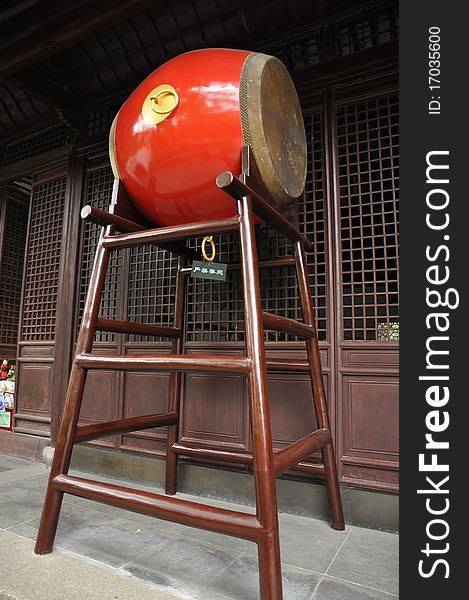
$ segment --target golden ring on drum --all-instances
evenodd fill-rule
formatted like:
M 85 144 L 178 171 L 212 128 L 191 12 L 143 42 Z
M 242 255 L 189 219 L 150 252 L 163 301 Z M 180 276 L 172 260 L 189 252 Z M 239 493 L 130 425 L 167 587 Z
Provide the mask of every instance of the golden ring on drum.
M 164 89 L 159 91 L 153 96 L 151 96 L 151 106 L 154 111 L 159 114 L 167 114 L 171 112 L 175 109 L 178 104 L 179 100 L 177 92 L 173 89 Z M 170 96 L 173 101 L 169 106 L 165 107 L 160 104 L 159 98 L 164 96 Z
M 157 124 L 168 118 L 178 105 L 179 101 L 179 97 L 174 87 L 169 84 L 161 84 L 152 90 L 146 97 L 142 106 L 142 115 L 146 121 L 152 124 Z

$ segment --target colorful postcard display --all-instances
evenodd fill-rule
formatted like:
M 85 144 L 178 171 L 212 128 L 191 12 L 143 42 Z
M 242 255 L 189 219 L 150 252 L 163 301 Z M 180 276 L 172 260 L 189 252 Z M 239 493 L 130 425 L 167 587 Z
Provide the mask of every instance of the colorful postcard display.
M 15 364 L 9 364 L 8 360 L 4 359 L 0 366 L 0 429 L 11 431 L 12 429 L 12 417 L 14 408 L 15 392 Z

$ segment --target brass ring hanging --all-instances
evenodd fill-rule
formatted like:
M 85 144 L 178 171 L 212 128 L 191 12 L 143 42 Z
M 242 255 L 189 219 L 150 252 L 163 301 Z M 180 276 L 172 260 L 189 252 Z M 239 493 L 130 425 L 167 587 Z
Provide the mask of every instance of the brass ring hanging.
M 173 86 L 169 84 L 161 84 L 152 90 L 146 97 L 143 103 L 141 111 L 143 117 L 146 122 L 155 125 L 160 123 L 171 115 L 178 105 L 179 101 L 179 97 L 177 92 Z
M 179 99 L 177 92 L 173 89 L 169 88 L 169 86 L 164 87 L 160 85 L 163 89 L 156 88 L 156 93 L 150 97 L 152 110 L 157 114 L 166 115 L 172 112 L 176 107 L 178 105 Z M 163 96 L 168 96 L 173 100 L 165 107 L 161 106 L 159 99 Z
M 201 250 L 203 258 L 208 262 L 212 262 L 214 260 L 216 251 L 215 249 L 215 245 L 213 240 L 213 236 L 205 236 L 202 242 L 201 249 Z M 211 246 L 211 256 L 209 257 L 206 252 L 205 247 L 206 243 L 209 243 Z

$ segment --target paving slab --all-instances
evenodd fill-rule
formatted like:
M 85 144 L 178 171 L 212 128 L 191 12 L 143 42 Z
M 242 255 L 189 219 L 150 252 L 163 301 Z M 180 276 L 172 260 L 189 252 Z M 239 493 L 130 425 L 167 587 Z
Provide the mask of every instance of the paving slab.
M 282 562 L 322 574 L 326 572 L 337 553 L 346 540 L 351 531 L 351 527 L 346 527 L 345 531 L 338 531 L 332 528 L 330 523 L 325 521 L 303 517 L 295 517 L 291 515 L 281 515 L 279 519 L 280 523 L 280 541 L 282 557 Z
M 353 527 L 347 539 L 334 560 L 327 574 L 334 577 L 374 588 L 389 593 L 398 594 L 398 536 L 394 534 Z
M 33 542 L 7 531 L 0 531 L 0 548 L 8 548 L 8 568 L 1 571 L 0 586 L 0 600 L 7 600 L 167 600 L 180 600 L 181 596 L 174 593 L 170 590 L 165 590 L 115 569 L 89 561 L 76 554 L 59 550 L 45 556 L 33 555 Z
M 311 600 L 396 600 L 397 595 L 391 594 L 361 585 L 325 576 L 315 592 Z
M 134 530 L 126 529 L 118 519 L 113 519 L 101 525 L 93 524 L 81 527 L 74 531 L 70 530 L 56 537 L 56 543 L 59 547 L 71 550 L 98 561 L 118 568 L 149 551 L 154 550 L 165 542 L 168 538 L 165 534 L 152 532 L 151 534 L 139 532 L 137 524 Z
M 18 466 L 20 467 L 5 469 L 0 475 L 0 486 L 2 486 L 17 482 L 36 478 L 41 475 L 45 475 L 47 473 L 47 469 L 43 463 L 34 463 Z
M 193 589 L 198 589 L 206 586 L 207 582 L 213 579 L 224 571 L 240 554 L 233 551 L 220 549 L 180 535 L 170 539 L 153 551 L 142 554 L 124 566 L 125 570 L 140 577 L 162 585 L 172 584 L 177 581 L 177 585 L 188 593 Z
M 0 529 L 6 529 L 12 526 L 12 525 L 19 524 L 20 522 L 13 519 L 7 514 L 0 514 Z
M 30 491 L 26 491 L 16 487 L 14 484 L 0 486 L 0 514 L 5 518 L 10 519 L 14 522 L 22 522 L 36 518 L 40 515 L 43 503 L 43 494 Z
M 257 559 L 249 555 L 242 555 L 232 563 L 218 576 L 208 584 L 208 590 L 223 593 L 233 600 L 259 600 L 259 580 Z M 321 578 L 320 574 L 315 573 L 288 565 L 283 565 L 282 576 L 284 598 L 290 600 L 310 600 Z M 206 598 L 211 598 L 209 593 Z
M 36 476 L 24 479 L 17 478 L 14 482 L 15 486 L 21 489 L 28 490 L 38 493 L 40 493 L 44 495 L 47 487 L 49 474 L 49 469 L 46 467 L 46 471 L 35 475 Z M 1 482 L 1 475 L 0 480 Z
M 28 460 L 0 453 L 0 466 L 7 469 L 11 469 L 23 466 L 34 464 L 33 462 Z

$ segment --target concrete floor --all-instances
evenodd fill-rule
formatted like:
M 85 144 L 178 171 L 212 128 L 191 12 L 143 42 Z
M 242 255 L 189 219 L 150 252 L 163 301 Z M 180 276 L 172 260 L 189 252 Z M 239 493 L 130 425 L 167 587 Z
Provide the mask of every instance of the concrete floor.
M 0 563 L 0 600 L 21 599 L 65 600 L 119 599 L 252 600 L 259 599 L 256 546 L 249 542 L 139 515 L 65 494 L 54 552 L 46 557 L 37 557 L 32 553 L 47 479 L 47 468 L 42 464 L 0 455 L 0 541 L 2 559 Z M 398 535 L 349 526 L 344 532 L 336 532 L 324 521 L 281 513 L 280 520 L 284 591 L 284 600 L 391 600 L 398 597 Z M 239 505 L 180 494 L 182 498 L 240 510 Z M 126 484 L 116 480 L 93 476 L 99 480 Z M 74 581 L 65 591 L 63 580 Z M 160 491 L 153 487 L 133 485 L 138 488 Z M 252 513 L 252 506 L 241 509 Z M 26 567 L 19 571 L 22 559 Z

